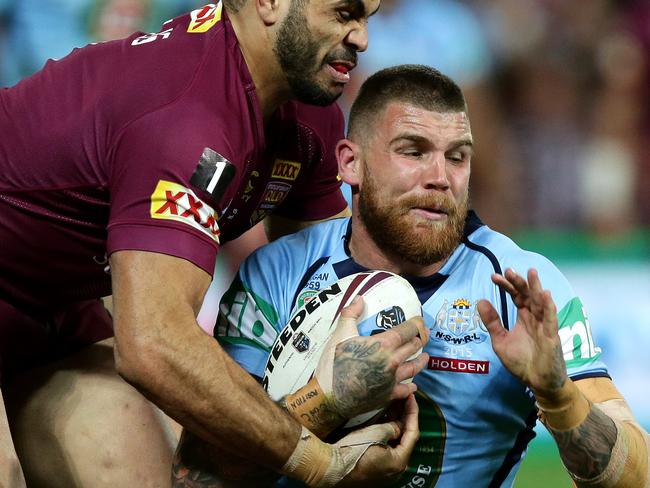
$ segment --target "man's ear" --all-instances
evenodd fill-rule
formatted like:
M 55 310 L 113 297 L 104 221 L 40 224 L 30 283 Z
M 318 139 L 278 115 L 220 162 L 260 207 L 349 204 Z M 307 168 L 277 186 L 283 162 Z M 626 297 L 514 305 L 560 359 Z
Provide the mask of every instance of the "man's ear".
M 254 0 L 255 2 L 258 13 L 265 25 L 270 26 L 275 24 L 282 19 L 284 15 L 288 10 L 289 0 Z
M 342 139 L 337 144 L 335 149 L 338 166 L 339 175 L 344 182 L 354 187 L 359 185 L 362 180 L 360 159 L 361 153 L 360 146 L 347 139 Z

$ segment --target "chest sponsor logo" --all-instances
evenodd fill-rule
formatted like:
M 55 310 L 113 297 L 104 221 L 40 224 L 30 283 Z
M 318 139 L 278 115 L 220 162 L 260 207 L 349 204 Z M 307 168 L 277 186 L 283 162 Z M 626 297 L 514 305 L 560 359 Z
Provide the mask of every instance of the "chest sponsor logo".
M 261 200 L 260 207 L 262 209 L 269 210 L 274 208 L 284 200 L 292 187 L 292 185 L 286 183 L 273 181 L 268 183 L 265 189 Z
M 433 356 L 429 358 L 428 369 L 433 370 L 448 371 L 461 373 L 478 374 L 489 374 L 489 361 L 474 360 L 449 358 Z
M 271 176 L 272 178 L 281 179 L 292 181 L 295 181 L 299 173 L 302 165 L 298 162 L 289 161 L 280 159 L 276 159 L 273 167 Z
M 432 337 L 434 340 L 441 341 L 454 345 L 459 345 L 471 343 L 482 343 L 487 339 L 488 335 L 487 330 L 483 324 L 476 308 L 476 301 L 472 304 L 469 300 L 462 298 L 454 300 L 450 306 L 446 298 L 443 304 L 436 316 L 435 324 L 432 330 Z
M 206 32 L 221 20 L 222 12 L 222 1 L 217 4 L 209 4 L 199 9 L 190 12 L 191 18 L 187 31 L 189 33 L 202 33 Z
M 155 219 L 171 220 L 187 224 L 205 234 L 218 243 L 220 232 L 217 222 L 217 215 L 214 209 L 197 197 L 191 190 L 176 183 L 160 180 L 151 196 L 150 216 Z

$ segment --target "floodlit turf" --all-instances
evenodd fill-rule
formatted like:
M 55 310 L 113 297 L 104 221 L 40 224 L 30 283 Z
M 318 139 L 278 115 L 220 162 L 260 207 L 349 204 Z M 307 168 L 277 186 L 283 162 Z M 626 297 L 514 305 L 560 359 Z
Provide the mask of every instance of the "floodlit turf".
M 538 435 L 531 443 L 527 455 L 517 476 L 514 486 L 516 488 L 572 488 L 574 486 L 565 471 L 561 463 L 556 445 L 550 437 L 542 436 Z

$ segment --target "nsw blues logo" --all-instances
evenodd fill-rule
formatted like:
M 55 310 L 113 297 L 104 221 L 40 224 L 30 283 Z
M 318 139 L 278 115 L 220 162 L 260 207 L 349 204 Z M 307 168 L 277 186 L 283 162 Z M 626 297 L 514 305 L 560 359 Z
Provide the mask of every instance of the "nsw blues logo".
M 435 325 L 432 332 L 433 339 L 455 345 L 484 342 L 488 338 L 487 330 L 481 320 L 476 307 L 476 301 L 472 304 L 468 299 L 460 298 L 455 300 L 449 305 L 448 300 L 445 299 L 443 304 L 436 316 Z

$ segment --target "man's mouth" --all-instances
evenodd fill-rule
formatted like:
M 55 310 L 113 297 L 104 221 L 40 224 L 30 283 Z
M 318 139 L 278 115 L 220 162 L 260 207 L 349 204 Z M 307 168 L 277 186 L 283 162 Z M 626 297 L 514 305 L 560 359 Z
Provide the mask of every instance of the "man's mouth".
M 349 72 L 356 66 L 353 63 L 341 61 L 334 61 L 329 63 L 328 64 L 328 68 L 334 79 L 338 82 L 342 83 L 346 83 L 350 80 L 350 76 Z
M 444 207 L 436 206 L 431 207 L 412 207 L 412 211 L 417 215 L 428 220 L 432 220 L 437 221 L 446 219 L 450 213 Z

